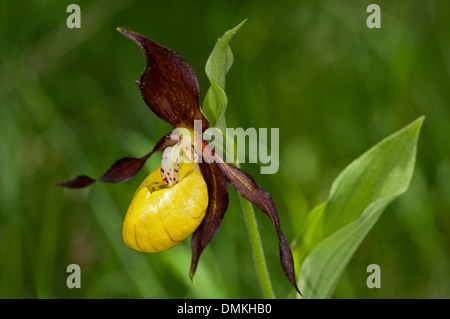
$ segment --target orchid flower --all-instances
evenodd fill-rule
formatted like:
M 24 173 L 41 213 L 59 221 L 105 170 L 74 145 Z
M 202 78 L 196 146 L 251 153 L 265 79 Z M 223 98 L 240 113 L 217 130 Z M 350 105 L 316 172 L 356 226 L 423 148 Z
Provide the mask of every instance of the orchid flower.
M 215 152 L 210 143 L 198 136 L 210 126 L 208 120 L 202 112 L 199 102 L 199 87 L 195 74 L 187 62 L 178 54 L 137 33 L 119 28 L 121 33 L 135 42 L 142 50 L 146 59 L 146 67 L 138 83 L 142 97 L 147 105 L 158 117 L 174 127 L 174 131 L 163 136 L 149 153 L 139 158 L 120 158 L 97 180 L 84 175 L 57 184 L 69 188 L 82 188 L 90 185 L 96 181 L 107 183 L 122 183 L 136 175 L 150 156 L 159 151 L 163 151 L 161 167 L 150 174 L 142 183 L 133 197 L 123 224 L 123 238 L 128 247 L 141 251 L 155 252 L 170 248 L 191 235 L 192 258 L 189 276 L 193 278 L 202 252 L 219 229 L 228 206 L 228 182 L 236 190 L 238 194 L 248 200 L 269 217 L 274 225 L 278 239 L 281 264 L 286 276 L 296 291 L 300 293 L 296 284 L 293 257 L 290 247 L 280 228 L 280 222 L 276 207 L 269 193 L 260 187 L 251 175 L 239 168 L 226 164 Z M 200 123 L 201 132 L 194 132 L 194 122 Z

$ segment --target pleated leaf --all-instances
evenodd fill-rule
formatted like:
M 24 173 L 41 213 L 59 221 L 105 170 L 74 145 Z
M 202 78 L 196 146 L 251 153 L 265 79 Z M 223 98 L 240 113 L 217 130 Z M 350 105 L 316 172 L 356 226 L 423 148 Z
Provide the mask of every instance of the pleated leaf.
M 223 130 L 225 128 L 223 116 L 227 106 L 227 97 L 225 92 L 226 74 L 230 68 L 233 62 L 233 55 L 229 46 L 229 42 L 235 34 L 242 26 L 246 20 L 244 20 L 239 25 L 225 33 L 217 42 L 213 50 L 208 59 L 205 67 L 205 71 L 211 85 L 207 92 L 203 102 L 202 109 L 209 121 L 212 127 L 218 127 Z M 222 126 L 217 124 L 222 123 Z
M 328 200 L 313 211 L 313 215 L 309 220 L 309 224 L 300 243 L 307 252 L 300 271 L 299 287 L 304 293 L 304 298 L 326 298 L 331 297 L 335 287 L 347 264 L 362 241 L 381 215 L 385 207 L 396 198 L 407 190 L 413 173 L 416 155 L 417 140 L 423 120 L 422 117 L 380 142 L 349 165 L 338 177 L 333 184 Z

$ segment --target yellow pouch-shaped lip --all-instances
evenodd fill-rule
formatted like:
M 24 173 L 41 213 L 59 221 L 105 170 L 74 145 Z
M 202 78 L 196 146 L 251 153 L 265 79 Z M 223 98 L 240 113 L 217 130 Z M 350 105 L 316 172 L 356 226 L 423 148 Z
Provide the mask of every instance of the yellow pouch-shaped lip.
M 171 187 L 166 188 L 161 178 L 160 167 L 149 174 L 136 191 L 126 214 L 123 225 L 123 238 L 127 246 L 138 251 L 151 252 L 158 252 L 169 248 L 181 242 L 197 229 L 204 217 L 208 204 L 208 194 L 207 187 L 198 164 L 186 163 L 181 166 L 178 183 Z

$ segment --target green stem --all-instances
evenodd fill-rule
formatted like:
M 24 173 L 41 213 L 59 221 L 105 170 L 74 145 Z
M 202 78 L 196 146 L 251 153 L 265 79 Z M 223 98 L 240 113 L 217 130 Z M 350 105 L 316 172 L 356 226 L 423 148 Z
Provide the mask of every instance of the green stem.
M 263 248 L 253 207 L 251 203 L 242 197 L 240 197 L 240 201 L 241 205 L 244 215 L 250 239 L 253 252 L 254 259 L 259 281 L 263 294 L 264 298 L 269 299 L 274 299 L 275 297 L 272 287 L 269 274 L 267 268 Z

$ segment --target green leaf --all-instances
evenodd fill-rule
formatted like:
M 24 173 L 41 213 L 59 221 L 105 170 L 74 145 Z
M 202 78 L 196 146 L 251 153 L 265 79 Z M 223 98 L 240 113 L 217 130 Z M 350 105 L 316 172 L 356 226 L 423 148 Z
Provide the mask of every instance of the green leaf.
M 299 286 L 305 298 L 327 298 L 331 296 L 338 281 L 350 259 L 360 244 L 382 213 L 385 207 L 396 198 L 407 190 L 413 173 L 416 154 L 417 139 L 424 118 L 422 117 L 380 142 L 349 165 L 339 176 L 333 184 L 327 202 L 314 209 L 300 244 L 302 247 L 296 249 L 296 257 L 304 259 L 300 272 Z
M 236 33 L 247 20 L 243 20 L 239 25 L 225 33 L 217 42 L 206 63 L 205 71 L 211 85 L 207 92 L 203 102 L 202 111 L 208 119 L 212 127 L 219 127 L 223 132 L 226 126 L 224 115 L 227 105 L 228 100 L 225 92 L 226 74 L 230 68 L 233 62 L 233 55 L 228 43 Z

